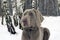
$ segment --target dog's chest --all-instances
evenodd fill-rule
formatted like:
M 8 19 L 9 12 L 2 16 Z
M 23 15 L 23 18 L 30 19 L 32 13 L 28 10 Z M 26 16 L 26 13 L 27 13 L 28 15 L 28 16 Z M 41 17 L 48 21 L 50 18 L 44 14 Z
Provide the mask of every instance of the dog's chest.
M 37 39 L 39 36 L 39 30 L 26 30 L 28 31 L 24 31 L 24 35 L 26 35 L 24 37 L 30 40 L 37 40 Z

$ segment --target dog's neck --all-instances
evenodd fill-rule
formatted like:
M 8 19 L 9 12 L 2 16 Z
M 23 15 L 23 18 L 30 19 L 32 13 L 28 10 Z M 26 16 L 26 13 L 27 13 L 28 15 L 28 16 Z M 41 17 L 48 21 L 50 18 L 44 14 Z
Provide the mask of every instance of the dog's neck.
M 22 29 L 28 32 L 35 31 L 36 31 L 40 28 L 37 27 L 27 27 L 25 28 Z

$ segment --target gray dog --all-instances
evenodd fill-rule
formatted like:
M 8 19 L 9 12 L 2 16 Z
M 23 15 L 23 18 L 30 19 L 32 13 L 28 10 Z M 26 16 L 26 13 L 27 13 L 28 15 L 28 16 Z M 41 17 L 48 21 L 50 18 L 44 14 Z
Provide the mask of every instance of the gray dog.
M 40 10 L 32 9 L 29 9 L 25 10 L 26 11 L 22 14 L 21 23 L 21 24 L 23 28 L 22 40 L 48 40 L 50 35 L 50 33 L 48 29 L 47 28 L 43 28 L 42 29 L 41 24 L 44 19 L 42 15 L 39 11 Z

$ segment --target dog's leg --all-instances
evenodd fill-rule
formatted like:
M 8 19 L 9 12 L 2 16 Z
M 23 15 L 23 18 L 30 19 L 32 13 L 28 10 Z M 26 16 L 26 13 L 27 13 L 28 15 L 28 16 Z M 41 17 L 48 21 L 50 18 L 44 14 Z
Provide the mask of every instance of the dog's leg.
M 48 29 L 46 28 L 44 28 L 44 33 L 43 40 L 48 40 L 50 35 L 50 33 Z

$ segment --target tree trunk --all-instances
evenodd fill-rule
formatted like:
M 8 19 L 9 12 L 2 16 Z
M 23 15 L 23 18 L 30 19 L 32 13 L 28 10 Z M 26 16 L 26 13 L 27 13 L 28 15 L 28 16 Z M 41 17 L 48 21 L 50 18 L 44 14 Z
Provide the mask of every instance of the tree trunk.
M 27 9 L 31 9 L 32 7 L 32 0 L 26 0 L 24 4 L 24 7 L 23 11 L 25 11 Z
M 15 2 L 16 14 L 19 12 L 16 10 L 18 10 L 17 7 L 17 0 L 15 0 Z
M 0 1 L 0 16 L 2 16 L 1 7 L 1 0 Z
M 12 5 L 11 0 L 7 0 L 9 5 L 8 4 L 9 8 L 9 12 L 11 16 L 13 14 Z

